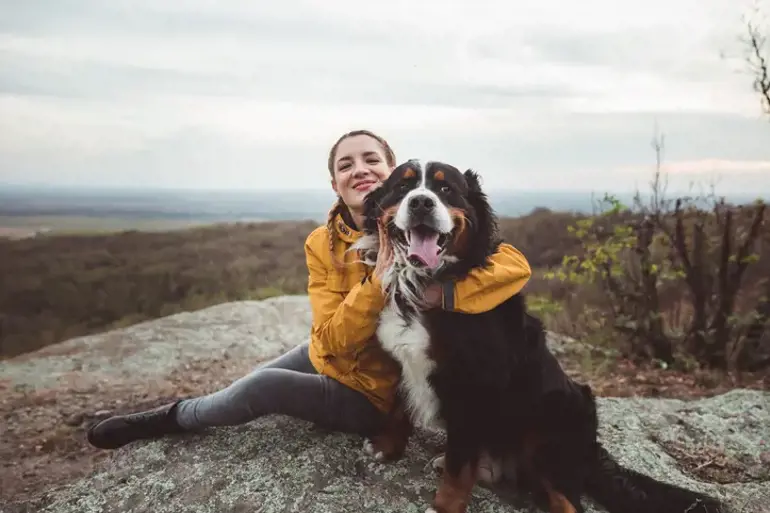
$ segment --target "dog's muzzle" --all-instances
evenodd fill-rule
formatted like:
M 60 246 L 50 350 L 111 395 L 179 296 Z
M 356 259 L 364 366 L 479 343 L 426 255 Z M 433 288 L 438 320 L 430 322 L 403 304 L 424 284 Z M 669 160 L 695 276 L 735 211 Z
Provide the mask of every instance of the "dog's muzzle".
M 407 245 L 407 256 L 413 265 L 434 269 L 440 264 L 440 254 L 447 239 L 447 235 L 444 231 L 436 198 L 429 194 L 416 194 L 408 199 L 407 205 L 405 233 Z

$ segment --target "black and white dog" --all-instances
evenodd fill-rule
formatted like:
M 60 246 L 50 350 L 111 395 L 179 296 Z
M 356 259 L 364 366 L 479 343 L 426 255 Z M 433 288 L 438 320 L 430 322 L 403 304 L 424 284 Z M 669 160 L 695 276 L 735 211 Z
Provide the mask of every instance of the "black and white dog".
M 464 513 L 477 480 L 478 459 L 486 452 L 496 461 L 514 462 L 518 483 L 542 499 L 541 505 L 552 513 L 584 512 L 580 497 L 588 494 L 612 513 L 713 513 L 727 511 L 717 500 L 661 482 L 619 466 L 597 440 L 598 419 L 592 389 L 569 378 L 547 348 L 542 322 L 528 313 L 520 293 L 480 314 L 466 314 L 447 308 L 425 308 L 424 293 L 428 285 L 462 279 L 472 269 L 485 266 L 500 242 L 495 216 L 481 188 L 477 174 L 470 170 L 462 172 L 447 163 L 411 161 L 399 165 L 385 182 L 367 196 L 365 234 L 354 247 L 368 265 L 375 266 L 381 228 L 394 253 L 394 262 L 381 279 L 387 299 L 377 330 L 378 342 L 401 364 L 403 404 L 414 425 L 444 428 L 447 436 L 446 461 L 441 481 L 429 513 Z

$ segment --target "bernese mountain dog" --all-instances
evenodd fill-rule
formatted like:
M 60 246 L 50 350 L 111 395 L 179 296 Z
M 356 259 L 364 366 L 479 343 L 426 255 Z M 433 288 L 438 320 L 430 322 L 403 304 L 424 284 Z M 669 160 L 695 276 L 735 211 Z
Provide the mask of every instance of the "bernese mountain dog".
M 619 465 L 597 439 L 597 409 L 591 388 L 568 377 L 546 345 L 545 329 L 540 320 L 527 312 L 523 295 L 518 294 L 486 312 L 472 315 L 453 311 L 451 303 L 443 308 L 425 308 L 424 292 L 431 284 L 451 284 L 474 268 L 483 267 L 500 242 L 495 215 L 474 171 L 462 172 L 448 163 L 411 160 L 396 167 L 387 180 L 365 198 L 365 233 L 353 247 L 367 265 L 374 266 L 381 241 L 391 245 L 395 259 L 381 279 L 387 300 L 376 332 L 379 343 L 401 364 L 402 415 L 394 414 L 389 430 L 367 442 L 371 451 L 386 459 L 396 459 L 402 455 L 412 429 L 404 427 L 404 418 L 414 426 L 441 428 L 446 431 L 446 450 L 441 482 L 426 513 L 465 513 L 474 487 L 479 482 L 478 463 L 483 456 L 515 466 L 517 485 L 532 493 L 539 507 L 552 513 L 583 513 L 581 497 L 588 496 L 612 513 L 720 513 L 728 510 L 717 499 L 665 483 Z

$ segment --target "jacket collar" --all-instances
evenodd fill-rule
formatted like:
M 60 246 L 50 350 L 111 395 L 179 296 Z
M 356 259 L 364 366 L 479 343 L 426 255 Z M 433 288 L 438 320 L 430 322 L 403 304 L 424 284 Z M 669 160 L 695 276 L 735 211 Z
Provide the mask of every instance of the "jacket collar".
M 340 239 L 348 243 L 354 243 L 362 234 L 362 232 L 353 228 L 355 224 L 350 213 L 346 207 L 342 212 L 336 215 L 334 221 L 336 230 Z

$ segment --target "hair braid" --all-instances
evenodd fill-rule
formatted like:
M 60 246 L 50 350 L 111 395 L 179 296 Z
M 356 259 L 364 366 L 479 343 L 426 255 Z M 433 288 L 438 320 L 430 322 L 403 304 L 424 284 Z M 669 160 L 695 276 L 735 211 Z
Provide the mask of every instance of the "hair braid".
M 339 197 L 329 212 L 327 220 L 327 228 L 329 235 L 329 249 L 333 266 L 338 271 L 344 270 L 345 264 L 337 258 L 334 251 L 335 243 L 338 237 L 336 224 L 335 221 L 336 216 L 341 213 L 344 208 L 346 208 L 342 199 Z

